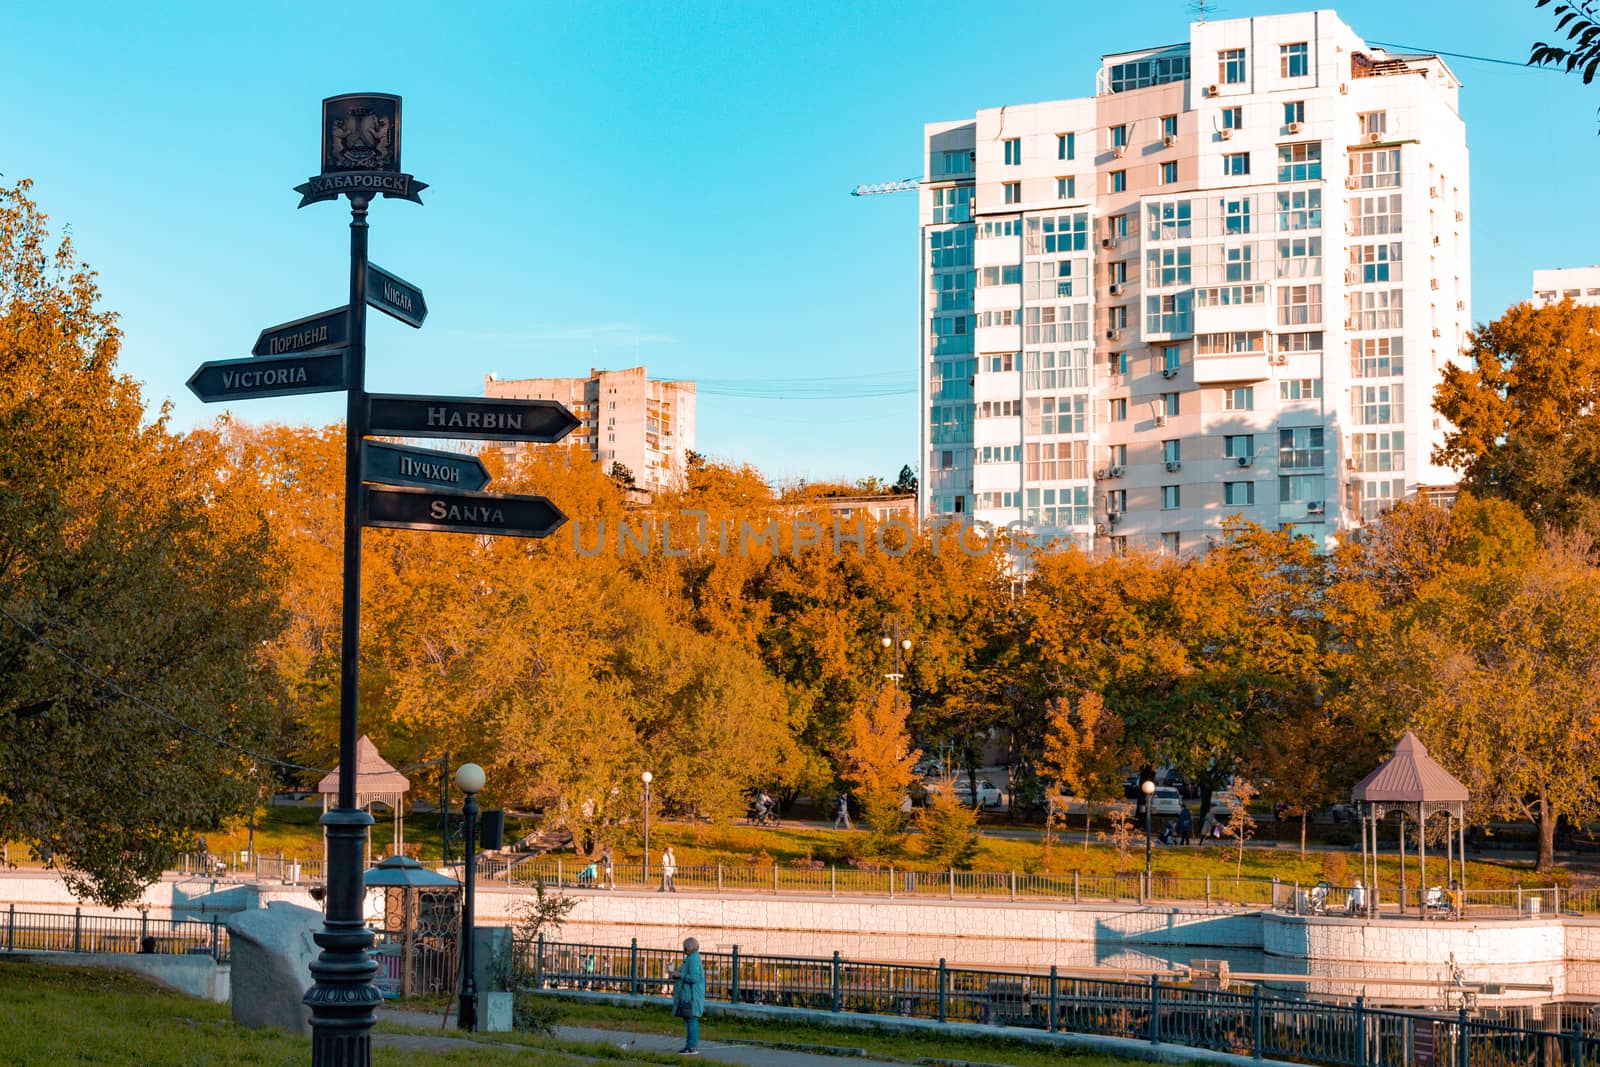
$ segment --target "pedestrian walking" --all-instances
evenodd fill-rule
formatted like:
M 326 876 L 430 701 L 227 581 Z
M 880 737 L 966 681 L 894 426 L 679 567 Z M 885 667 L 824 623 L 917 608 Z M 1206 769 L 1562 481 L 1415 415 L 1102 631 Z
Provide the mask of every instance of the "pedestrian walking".
M 672 847 L 668 846 L 663 852 L 660 863 L 662 878 L 662 882 L 658 892 L 676 892 L 674 877 L 676 869 L 676 861 Z
M 682 942 L 685 955 L 679 967 L 673 974 L 673 1013 L 684 1020 L 686 1027 L 685 1046 L 678 1051 L 684 1055 L 698 1055 L 699 1019 L 704 1010 L 705 985 L 703 965 L 699 953 L 699 944 L 695 938 L 691 937 Z
M 1200 836 L 1200 842 L 1215 835 L 1217 825 L 1214 812 L 1209 810 L 1205 814 L 1201 827 Z
M 836 831 L 841 828 L 848 830 L 853 829 L 849 814 L 848 795 L 843 792 L 839 794 L 833 827 Z
M 1176 828 L 1180 845 L 1190 845 L 1193 827 L 1191 812 L 1186 803 L 1181 803 L 1180 812 L 1177 818 Z
M 601 888 L 609 890 L 615 890 L 614 869 L 614 862 L 611 849 L 609 845 L 603 848 L 600 859 Z

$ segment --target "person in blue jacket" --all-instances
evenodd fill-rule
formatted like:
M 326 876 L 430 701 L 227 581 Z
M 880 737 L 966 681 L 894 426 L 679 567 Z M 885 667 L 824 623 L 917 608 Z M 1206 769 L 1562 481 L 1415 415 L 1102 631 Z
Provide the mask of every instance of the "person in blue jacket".
M 686 1042 L 679 1054 L 698 1055 L 699 1019 L 704 1010 L 705 994 L 704 972 L 697 939 L 691 937 L 682 942 L 685 955 L 678 969 L 674 974 L 673 1009 L 675 1015 L 684 1019 L 686 1026 Z

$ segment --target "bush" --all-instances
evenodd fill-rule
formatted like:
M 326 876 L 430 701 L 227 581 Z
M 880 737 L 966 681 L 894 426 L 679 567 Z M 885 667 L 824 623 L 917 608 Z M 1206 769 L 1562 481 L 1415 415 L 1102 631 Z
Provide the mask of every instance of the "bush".
M 1348 872 L 1348 858 L 1343 852 L 1328 852 L 1323 854 L 1321 864 L 1324 878 L 1334 886 L 1343 886 Z
M 940 789 L 932 793 L 926 808 L 922 811 L 920 821 L 923 837 L 923 850 L 927 859 L 943 867 L 968 867 L 978 851 L 977 826 L 977 812 L 956 799 L 952 790 Z
M 517 993 L 514 1000 L 513 1015 L 513 1027 L 515 1031 L 553 1036 L 555 1028 L 564 1016 L 560 1003 L 556 998 L 527 993 Z

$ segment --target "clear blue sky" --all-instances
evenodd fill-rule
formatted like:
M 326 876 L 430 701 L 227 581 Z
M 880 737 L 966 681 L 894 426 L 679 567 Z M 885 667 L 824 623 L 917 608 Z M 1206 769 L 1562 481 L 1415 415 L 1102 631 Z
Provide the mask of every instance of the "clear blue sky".
M 373 211 L 372 259 L 425 289 L 431 316 L 419 332 L 375 315 L 370 331 L 369 387 L 380 391 L 477 394 L 488 371 L 505 376 L 566 375 L 645 362 L 655 376 L 750 380 L 861 376 L 915 386 L 917 345 L 915 194 L 851 199 L 853 185 L 920 174 L 920 125 L 993 105 L 1091 95 L 1099 54 L 1184 39 L 1191 12 L 1183 1 L 1103 3 L 682 3 L 105 5 L 29 3 L 8 10 L 0 86 L 0 175 L 36 179 L 36 195 L 56 224 L 68 224 L 128 333 L 123 365 L 182 428 L 215 417 L 183 385 L 200 360 L 244 356 L 260 328 L 345 302 L 348 211 L 329 203 L 298 210 L 291 188 L 316 170 L 320 98 L 345 91 L 392 91 L 405 97 L 404 165 L 430 186 L 423 207 L 383 200 Z M 1480 320 L 1527 296 L 1533 268 L 1600 262 L 1593 182 L 1600 172 L 1599 89 L 1560 75 L 1455 59 L 1472 155 L 1473 307 Z M 775 478 L 890 476 L 916 457 L 916 399 L 744 400 L 704 393 L 699 404 L 699 448 L 719 457 L 753 461 Z M 1554 22 L 1528 0 L 1451 3 L 1360 0 L 1336 11 L 1370 41 L 1522 60 Z M 323 423 L 343 417 L 341 394 L 239 404 L 238 417 Z M 1215 18 L 1302 10 L 1311 4 L 1229 1 Z

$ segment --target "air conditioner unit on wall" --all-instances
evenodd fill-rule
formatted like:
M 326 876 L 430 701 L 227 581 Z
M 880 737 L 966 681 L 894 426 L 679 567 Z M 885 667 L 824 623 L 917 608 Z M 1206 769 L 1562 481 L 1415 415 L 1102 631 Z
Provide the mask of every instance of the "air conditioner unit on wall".
M 1302 128 L 1302 124 L 1299 122 L 1292 121 L 1287 124 L 1287 129 L 1290 134 L 1298 134 Z
M 1325 514 L 1325 503 L 1321 501 L 1313 501 L 1308 503 L 1307 508 L 1307 513 L 1313 515 Z
M 1354 190 L 1360 188 L 1360 177 L 1353 175 L 1346 178 L 1346 188 Z
M 1176 145 L 1177 141 L 1176 135 L 1170 134 L 1165 134 L 1163 137 L 1163 143 L 1165 147 L 1172 147 Z
M 1105 249 L 1109 249 L 1113 247 L 1114 243 L 1114 239 L 1110 237 L 1102 238 L 1101 247 Z
M 1121 466 L 1113 466 L 1109 468 L 1108 474 L 1112 478 L 1120 478 L 1125 472 L 1125 468 Z
M 1107 340 L 1114 341 L 1119 340 L 1121 336 L 1121 330 L 1114 328 L 1107 330 L 1106 335 Z
M 1163 427 L 1167 425 L 1167 416 L 1164 414 L 1159 414 L 1155 416 L 1155 425 L 1158 427 Z
M 1253 457 L 1249 455 L 1242 455 L 1237 457 L 1237 464 L 1241 467 L 1249 467 L 1252 463 Z
M 1108 471 L 1102 468 L 1095 471 L 1094 476 L 1096 480 L 1105 480 L 1108 476 Z
M 1205 87 L 1204 95 L 1214 97 L 1218 94 L 1218 87 L 1214 83 Z
M 1112 282 L 1110 286 L 1110 293 L 1113 295 L 1121 295 L 1124 290 L 1124 283 L 1120 282 Z
M 1175 367 L 1164 367 L 1162 370 L 1162 377 L 1166 379 L 1171 379 L 1176 377 L 1180 371 Z
M 1371 132 L 1364 137 L 1367 144 L 1376 144 L 1381 142 L 1383 138 L 1383 134 L 1376 132 Z
M 1287 353 L 1276 352 L 1269 354 L 1269 363 L 1276 366 L 1285 366 L 1287 363 Z
M 1181 461 L 1173 460 L 1166 462 L 1166 470 L 1169 472 L 1176 472 L 1180 470 L 1182 466 Z
M 1127 149 L 1126 145 L 1114 145 L 1112 148 L 1113 157 L 1120 159 L 1125 156 Z
M 1224 127 L 1218 131 L 1221 140 L 1230 140 L 1233 134 L 1233 129 Z

